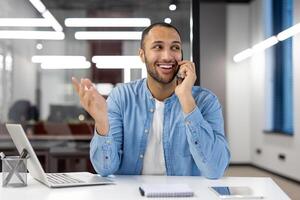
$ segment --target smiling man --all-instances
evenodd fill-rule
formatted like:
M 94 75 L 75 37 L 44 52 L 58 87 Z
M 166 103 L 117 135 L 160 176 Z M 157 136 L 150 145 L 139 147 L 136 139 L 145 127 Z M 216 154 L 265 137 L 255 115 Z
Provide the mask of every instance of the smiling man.
M 209 91 L 198 86 L 194 86 L 196 76 L 194 63 L 187 60 L 182 60 L 182 45 L 179 32 L 174 26 L 164 23 L 157 23 L 149 26 L 143 32 L 139 53 L 141 60 L 145 63 L 148 73 L 147 78 L 124 84 L 114 89 L 106 101 L 97 91 L 89 79 L 81 79 L 80 83 L 73 77 L 72 82 L 79 95 L 81 104 L 95 120 L 95 133 L 91 143 L 90 155 L 92 163 L 96 171 L 103 176 L 115 174 L 138 175 L 142 174 L 153 175 L 198 175 L 210 178 L 217 178 L 222 177 L 230 159 L 230 155 L 224 133 L 223 120 L 221 106 L 216 96 Z

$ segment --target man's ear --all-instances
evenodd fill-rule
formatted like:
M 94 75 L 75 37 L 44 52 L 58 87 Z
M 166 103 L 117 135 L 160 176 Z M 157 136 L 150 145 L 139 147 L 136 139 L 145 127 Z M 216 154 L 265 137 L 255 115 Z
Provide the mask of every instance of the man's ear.
M 142 62 L 145 63 L 145 54 L 144 50 L 140 48 L 139 51 L 139 55 Z

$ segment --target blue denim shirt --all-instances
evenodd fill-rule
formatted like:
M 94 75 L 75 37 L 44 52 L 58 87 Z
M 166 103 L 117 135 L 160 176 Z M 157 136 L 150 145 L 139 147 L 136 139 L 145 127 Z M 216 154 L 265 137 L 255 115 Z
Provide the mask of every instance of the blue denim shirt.
M 222 177 L 230 159 L 230 155 L 227 142 L 224 136 L 224 130 L 221 106 L 216 96 L 209 91 L 194 85 L 192 93 L 197 105 L 195 109 L 189 114 L 184 114 L 179 100 L 175 94 L 165 100 L 163 132 L 163 145 L 166 168 L 167 175 L 200 175 L 209 178 L 217 178 Z M 90 157 L 93 165 L 96 171 L 103 176 L 114 174 L 141 175 L 143 164 L 143 158 L 146 148 L 149 131 L 152 124 L 153 115 L 155 107 L 155 100 L 148 88 L 146 79 L 143 79 L 122 85 L 113 89 L 107 100 L 109 122 L 110 128 L 107 136 L 100 136 L 96 131 L 90 145 Z

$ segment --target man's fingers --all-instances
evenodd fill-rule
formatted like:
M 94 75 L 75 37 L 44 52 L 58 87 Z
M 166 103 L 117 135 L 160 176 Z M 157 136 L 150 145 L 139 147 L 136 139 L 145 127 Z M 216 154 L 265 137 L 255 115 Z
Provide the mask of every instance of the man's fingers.
M 90 80 L 91 79 L 83 79 L 83 83 L 88 89 L 95 86 L 93 84 Z
M 72 77 L 72 84 L 76 92 L 79 94 L 79 89 L 80 85 L 78 81 L 75 77 Z

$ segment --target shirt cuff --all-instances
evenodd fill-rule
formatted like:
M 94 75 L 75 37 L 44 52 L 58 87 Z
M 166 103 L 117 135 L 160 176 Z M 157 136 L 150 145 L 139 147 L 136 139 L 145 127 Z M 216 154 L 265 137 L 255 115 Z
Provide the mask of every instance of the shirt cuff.
M 183 116 L 184 114 L 184 120 L 185 124 L 189 124 L 194 121 L 201 121 L 199 122 L 203 121 L 204 118 L 203 118 L 202 114 L 197 106 L 189 113 L 187 114 L 184 113 Z

